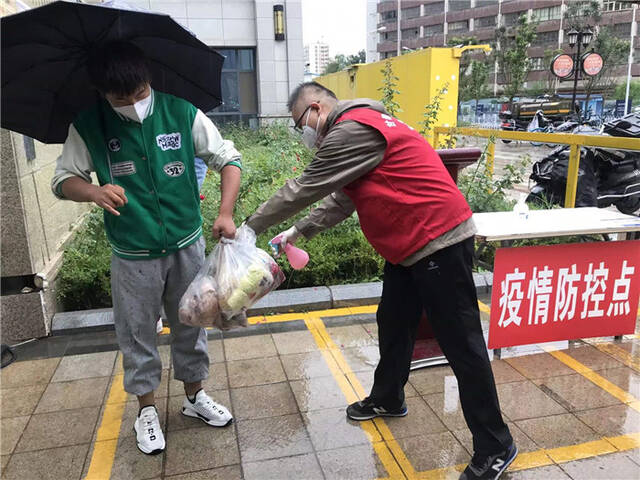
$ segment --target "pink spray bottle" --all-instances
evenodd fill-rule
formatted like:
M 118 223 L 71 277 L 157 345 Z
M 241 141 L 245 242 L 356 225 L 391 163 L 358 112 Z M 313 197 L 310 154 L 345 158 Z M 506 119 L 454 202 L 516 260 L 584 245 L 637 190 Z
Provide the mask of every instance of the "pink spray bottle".
M 300 270 L 306 266 L 309 260 L 309 256 L 307 252 L 288 243 L 285 244 L 284 251 L 292 268 L 296 270 Z M 277 254 L 279 250 L 281 241 L 281 235 L 278 235 L 269 242 L 269 245 L 274 251 Z

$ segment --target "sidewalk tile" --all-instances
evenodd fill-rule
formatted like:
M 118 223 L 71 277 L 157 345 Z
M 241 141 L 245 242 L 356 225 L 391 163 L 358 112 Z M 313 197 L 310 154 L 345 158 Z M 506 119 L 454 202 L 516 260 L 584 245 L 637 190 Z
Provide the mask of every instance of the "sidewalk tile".
M 339 480 L 345 479 L 354 480 L 368 480 L 379 478 L 388 477 L 388 473 L 380 461 L 371 444 L 323 451 L 317 453 L 318 459 L 326 479 Z
M 88 379 L 78 380 L 67 382 L 58 382 L 49 384 L 42 396 L 35 411 L 36 414 L 68 409 L 74 409 L 88 407 L 99 406 L 103 403 L 107 386 L 110 379 L 108 376 Z
M 60 358 L 15 362 L 0 371 L 0 388 L 4 389 L 22 387 L 29 385 L 43 384 L 47 384 L 50 380 L 60 361 Z
M 346 400 L 336 381 L 333 377 L 319 377 L 306 380 L 291 381 L 290 384 L 301 412 L 338 407 L 346 407 Z
M 448 430 L 438 417 L 421 397 L 406 398 L 406 402 L 408 409 L 408 413 L 406 417 L 389 417 L 384 419 L 387 425 L 396 439 L 414 436 L 443 432 Z
M 0 458 L 0 472 L 4 471 L 5 468 L 10 458 L 10 455 L 1 455 Z
M 223 342 L 220 338 L 215 340 L 208 340 L 208 350 L 209 360 L 211 364 L 217 363 L 221 363 L 225 361 L 223 346 Z
M 537 381 L 539 387 L 549 395 L 571 411 L 585 410 L 607 406 L 620 404 L 620 401 L 606 391 L 579 374 L 573 374 L 560 377 L 553 377 Z M 555 398 L 556 395 L 561 398 Z M 549 393 L 550 390 L 554 394 Z
M 429 406 L 449 430 L 453 431 L 467 428 L 466 422 L 464 418 L 458 395 L 453 395 L 445 400 L 445 393 L 434 393 L 423 397 Z
M 220 390 L 228 389 L 228 383 L 227 370 L 224 363 L 218 363 L 209 365 L 209 376 L 202 383 L 203 389 L 208 393 Z M 184 382 L 174 379 L 174 370 L 169 370 L 162 373 L 168 372 L 167 376 L 169 383 L 169 396 L 184 396 Z
M 98 406 L 74 410 L 67 410 L 43 414 L 33 415 L 14 451 L 16 452 L 39 450 L 87 443 L 91 442 L 98 418 L 99 410 Z
M 277 355 L 276 349 L 273 341 L 270 335 L 252 335 L 252 336 L 229 338 L 224 339 L 225 356 L 227 361 L 231 361 L 258 358 L 269 357 Z
M 498 385 L 497 387 L 501 409 L 510 420 L 516 420 L 565 413 L 566 411 L 562 406 L 544 393 L 535 385 L 529 381 L 524 382 L 517 382 Z
M 496 359 L 491 362 L 492 371 L 493 371 L 495 382 L 497 384 L 508 383 L 518 381 L 524 381 L 527 379 L 522 375 L 509 364 L 503 360 Z
M 632 409 L 625 405 L 620 404 L 613 406 L 577 412 L 576 416 L 585 423 L 598 432 L 601 436 L 616 436 L 640 432 L 640 413 Z
M 89 354 L 66 356 L 62 358 L 50 382 L 59 382 L 77 380 L 96 377 L 103 377 L 110 376 L 112 373 L 117 352 L 114 351 L 110 352 L 106 352 Z
M 374 379 L 374 371 L 369 370 L 369 371 L 354 372 L 354 374 L 359 381 L 367 395 L 370 392 L 373 385 Z M 409 381 L 404 387 L 405 398 L 415 397 L 419 396 L 419 394 Z
M 243 463 L 309 453 L 313 451 L 312 445 L 302 420 L 299 414 L 288 415 L 237 422 L 238 436 Z
M 239 465 L 233 465 L 213 469 L 171 476 L 164 477 L 164 480 L 242 480 L 242 473 Z
M 231 399 L 234 416 L 237 420 L 243 420 L 268 417 L 278 415 L 297 413 L 298 409 L 294 397 L 288 384 L 284 382 L 282 383 L 240 388 L 231 390 Z
M 596 373 L 627 392 L 636 398 L 640 400 L 640 374 L 629 368 L 625 367 L 617 368 L 599 370 Z
M 370 443 L 368 437 L 361 427 L 359 422 L 355 422 L 348 419 L 346 415 L 345 407 L 323 410 L 319 410 L 303 413 L 302 416 L 312 442 L 317 451 L 364 444 Z
M 513 423 L 507 422 L 507 425 L 520 453 L 537 451 L 539 448 L 526 434 Z M 472 435 L 469 429 L 466 428 L 461 430 L 457 430 L 452 432 L 456 438 L 465 448 L 470 454 L 474 453 Z
M 31 452 L 20 453 L 12 455 L 3 476 L 3 480 L 22 480 L 31 479 L 44 480 L 79 479 L 82 472 L 83 465 L 89 446 L 90 445 L 86 444 Z
M 409 377 L 409 382 L 417 391 L 421 395 L 428 395 L 430 394 L 444 392 L 444 379 L 448 376 L 454 377 L 452 369 L 447 365 L 433 367 L 420 369 L 411 371 Z
M 212 428 L 214 427 L 181 430 L 172 432 L 166 436 L 167 445 L 165 453 L 166 458 L 165 469 L 165 475 L 172 475 L 236 464 L 240 462 L 236 436 L 233 426 L 222 428 Z
M 216 428 L 210 426 L 198 418 L 189 417 L 182 414 L 182 407 L 184 399 L 184 396 L 176 396 L 172 397 L 169 397 L 167 410 L 168 426 L 167 430 L 170 431 L 179 430 L 189 428 Z M 225 406 L 230 410 L 232 415 L 234 413 L 231 409 L 231 404 L 228 390 L 220 390 L 209 394 L 215 401 Z
M 535 468 L 513 472 L 507 471 L 505 478 L 505 480 L 570 480 L 572 479 L 559 467 L 555 465 L 551 465 L 543 467 Z
M 337 346 L 342 349 L 348 348 L 370 346 L 377 346 L 377 343 L 365 329 L 361 324 L 332 327 L 327 327 L 327 331 L 330 337 Z
M 142 480 L 153 479 L 160 476 L 162 472 L 163 454 L 157 455 L 146 455 L 139 451 L 137 447 L 135 437 L 131 436 L 127 436 L 119 439 L 112 467 L 110 480 Z
M 0 429 L 2 438 L 0 444 L 0 454 L 5 455 L 11 454 L 16 446 L 30 418 L 28 415 L 20 417 L 4 418 L 0 420 Z
M 372 345 L 366 345 L 362 346 L 342 349 L 342 354 L 346 361 L 352 371 L 357 372 L 365 371 L 369 372 L 373 372 L 378 364 L 380 356 L 378 346 Z
M 505 359 L 505 362 L 512 366 L 520 373 L 530 379 L 534 379 L 551 377 L 572 374 L 576 372 L 546 352 Z
M 277 350 L 280 355 L 285 355 L 299 353 L 313 352 L 318 350 L 318 346 L 315 341 L 313 335 L 307 330 L 302 331 L 297 331 L 278 333 L 274 333 L 272 336 Z
M 601 370 L 609 368 L 615 368 L 624 366 L 623 364 L 612 357 L 598 350 L 593 346 L 586 344 L 578 344 L 563 352 L 592 370 Z
M 516 422 L 517 426 L 540 447 L 550 449 L 598 440 L 602 437 L 595 432 L 572 414 L 562 414 L 553 416 L 520 420 Z
M 227 363 L 229 375 L 229 382 L 230 388 L 237 388 L 258 385 L 277 383 L 286 381 L 286 377 L 280 361 L 279 357 L 269 357 L 265 358 L 247 360 L 233 361 Z
M 39 385 L 32 385 L 18 388 L 4 389 L 0 390 L 0 418 L 28 415 L 32 414 L 39 401 L 42 394 L 47 387 L 44 383 Z
M 323 480 L 324 478 L 315 455 L 310 454 L 267 460 L 258 462 L 244 463 L 243 466 L 245 480 L 282 480 L 287 478 L 291 479 L 306 480 Z
M 640 476 L 640 466 L 631 461 L 624 453 L 614 453 L 609 455 L 604 455 L 587 459 L 570 462 L 562 464 L 562 468 L 571 477 L 575 479 L 604 480 L 609 480 L 613 479 L 620 480 L 637 480 Z
M 297 354 L 283 355 L 280 357 L 287 377 L 290 380 L 306 379 L 325 376 L 330 376 L 331 372 L 320 350 L 313 352 L 301 353 Z
M 437 469 L 466 463 L 470 460 L 470 456 L 466 449 L 458 442 L 451 432 L 438 433 L 398 439 L 398 442 L 416 471 L 421 471 Z

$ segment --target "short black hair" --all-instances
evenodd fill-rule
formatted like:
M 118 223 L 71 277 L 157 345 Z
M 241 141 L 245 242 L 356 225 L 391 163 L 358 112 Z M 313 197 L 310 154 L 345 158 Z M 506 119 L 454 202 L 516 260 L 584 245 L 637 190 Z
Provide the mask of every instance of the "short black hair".
M 131 42 L 121 41 L 112 41 L 98 47 L 90 54 L 87 65 L 90 81 L 102 93 L 111 93 L 121 95 L 130 95 L 143 85 L 151 82 L 151 75 L 147 60 L 142 50 Z
M 337 100 L 337 97 L 334 92 L 320 84 L 314 81 L 306 82 L 300 84 L 296 88 L 291 94 L 288 100 L 287 105 L 288 111 L 291 112 L 294 106 L 302 95 L 308 91 L 312 91 L 319 94 L 325 95 Z

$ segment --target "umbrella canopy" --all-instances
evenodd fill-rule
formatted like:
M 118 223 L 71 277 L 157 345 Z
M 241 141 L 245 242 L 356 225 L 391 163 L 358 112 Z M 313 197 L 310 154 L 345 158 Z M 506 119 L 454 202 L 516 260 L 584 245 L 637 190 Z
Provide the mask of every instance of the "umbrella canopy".
M 97 95 L 89 80 L 86 65 L 91 52 L 104 43 L 116 40 L 130 41 L 141 49 L 147 57 L 152 76 L 152 88 L 186 99 L 205 112 L 221 104 L 220 76 L 224 58 L 199 40 L 167 15 L 117 8 L 60 1 L 1 19 L 1 126 L 37 139 L 45 143 L 61 143 L 65 141 L 69 125 L 78 113 L 96 103 Z

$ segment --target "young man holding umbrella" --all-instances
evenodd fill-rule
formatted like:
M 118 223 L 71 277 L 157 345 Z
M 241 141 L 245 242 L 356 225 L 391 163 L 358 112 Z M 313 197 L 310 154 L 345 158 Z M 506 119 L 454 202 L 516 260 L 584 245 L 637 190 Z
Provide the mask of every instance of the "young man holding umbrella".
M 165 442 L 155 405 L 154 392 L 160 383 L 162 364 L 157 347 L 156 323 L 163 305 L 171 328 L 171 349 L 175 379 L 184 382 L 185 395 L 181 413 L 201 420 L 212 426 L 222 427 L 231 423 L 232 417 L 228 410 L 211 399 L 201 387 L 208 375 L 209 363 L 206 330 L 182 325 L 178 320 L 178 302 L 204 261 L 204 244 L 198 186 L 193 158 L 198 156 L 221 175 L 221 203 L 219 215 L 213 226 L 213 237 L 235 237 L 235 229 L 232 214 L 240 183 L 241 157 L 230 141 L 223 140 L 214 125 L 202 112 L 187 101 L 151 89 L 152 79 L 144 53 L 131 43 L 116 41 L 103 46 L 91 56 L 87 68 L 91 81 L 102 97 L 95 106 L 79 114 L 71 125 L 52 183 L 52 189 L 58 197 L 80 202 L 92 202 L 105 210 L 104 218 L 107 235 L 112 247 L 111 281 L 115 329 L 123 358 L 125 391 L 138 396 L 140 411 L 134 425 L 138 448 L 147 455 L 164 451 Z M 96 172 L 100 186 L 91 184 L 90 172 Z
M 282 234 L 282 244 L 295 242 L 299 235 L 309 238 L 339 223 L 356 211 L 364 233 L 371 244 L 386 260 L 382 298 L 377 312 L 380 358 L 370 396 L 347 407 L 347 417 L 357 421 L 383 416 L 402 417 L 408 413 L 404 398 L 417 326 L 424 308 L 442 349 L 457 377 L 464 416 L 473 436 L 475 454 L 460 479 L 497 479 L 516 457 L 517 449 L 501 415 L 493 376 L 481 327 L 472 270 L 474 227 L 471 210 L 434 150 L 416 131 L 389 115 L 380 103 L 367 99 L 339 102 L 332 92 L 314 81 L 300 85 L 291 95 L 288 106 L 303 141 L 309 148 L 318 148 L 313 160 L 299 178 L 290 180 L 245 222 L 258 234 L 290 217 L 315 202 L 324 199 L 319 207 Z

